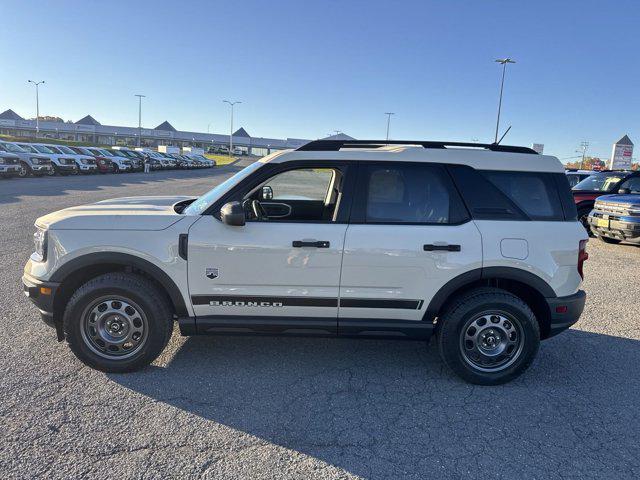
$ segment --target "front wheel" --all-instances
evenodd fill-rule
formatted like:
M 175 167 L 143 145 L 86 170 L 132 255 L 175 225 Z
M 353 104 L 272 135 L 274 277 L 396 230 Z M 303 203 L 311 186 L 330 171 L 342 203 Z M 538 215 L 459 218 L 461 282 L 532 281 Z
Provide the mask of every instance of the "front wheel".
M 137 370 L 151 363 L 162 351 L 169 341 L 173 327 L 172 313 L 166 297 L 149 281 L 141 276 L 124 273 L 108 273 L 90 280 L 79 288 L 68 302 L 63 318 L 64 331 L 66 339 L 73 353 L 86 365 L 101 371 L 119 373 Z
M 496 385 L 509 382 L 524 372 L 532 362 L 538 351 L 540 339 L 539 325 L 532 311 L 521 299 L 506 291 L 496 288 L 478 288 L 465 293 L 450 306 L 440 318 L 438 324 L 438 344 L 441 356 L 445 364 L 455 373 L 469 383 L 483 385 Z
M 22 162 L 21 162 L 19 166 L 19 170 L 18 175 L 21 178 L 25 178 L 29 175 L 30 171 L 30 169 L 26 163 Z

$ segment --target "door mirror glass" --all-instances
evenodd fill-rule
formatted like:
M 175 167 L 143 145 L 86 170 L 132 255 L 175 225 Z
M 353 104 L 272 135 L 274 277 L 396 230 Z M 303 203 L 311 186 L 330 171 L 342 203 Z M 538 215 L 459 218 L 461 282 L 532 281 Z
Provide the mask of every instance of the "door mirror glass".
M 245 226 L 245 213 L 241 203 L 237 201 L 232 201 L 234 202 L 229 202 L 224 205 L 223 206 L 220 211 L 221 217 L 222 222 L 228 225 L 233 226 Z
M 629 194 L 630 192 L 630 190 L 626 188 L 620 188 L 618 191 L 619 194 Z
M 273 191 L 272 187 L 268 186 L 264 186 L 262 187 L 261 198 L 263 200 L 272 200 L 273 198 Z

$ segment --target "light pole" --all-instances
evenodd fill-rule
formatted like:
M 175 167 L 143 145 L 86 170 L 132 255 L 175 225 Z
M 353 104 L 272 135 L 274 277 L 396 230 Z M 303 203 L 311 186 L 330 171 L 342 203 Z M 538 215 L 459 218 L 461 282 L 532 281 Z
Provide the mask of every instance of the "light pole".
M 581 152 L 582 153 L 581 160 L 580 169 L 583 169 L 586 155 L 586 152 L 589 146 L 589 142 L 587 141 L 582 141 L 580 145 L 581 150 L 579 150 L 575 151 L 579 153 Z
M 45 82 L 44 80 L 37 82 L 36 82 L 32 80 L 28 80 L 28 83 L 31 83 L 35 85 L 36 91 L 36 139 L 39 135 L 39 88 L 38 88 L 40 84 L 44 84 Z
M 496 59 L 495 62 L 499 63 L 503 66 L 501 82 L 499 101 L 498 109 L 496 126 L 494 143 L 498 143 L 498 136 L 501 108 L 503 93 L 504 82 L 506 69 L 506 65 L 510 63 L 516 63 L 515 61 L 509 58 L 505 58 L 503 59 Z
M 223 100 L 224 103 L 228 103 L 229 104 L 231 108 L 230 127 L 230 139 L 229 156 L 233 155 L 232 154 L 233 146 L 233 127 L 234 109 L 234 105 L 242 103 L 241 101 L 235 101 Z
M 139 129 L 138 135 L 137 146 L 141 148 L 141 106 L 142 98 L 144 98 L 147 96 L 140 94 L 133 95 L 139 98 L 139 122 L 138 131 Z
M 387 115 L 387 122 L 386 135 L 386 139 L 388 142 L 389 138 L 390 120 L 391 116 L 395 114 L 394 112 L 385 112 L 385 115 Z

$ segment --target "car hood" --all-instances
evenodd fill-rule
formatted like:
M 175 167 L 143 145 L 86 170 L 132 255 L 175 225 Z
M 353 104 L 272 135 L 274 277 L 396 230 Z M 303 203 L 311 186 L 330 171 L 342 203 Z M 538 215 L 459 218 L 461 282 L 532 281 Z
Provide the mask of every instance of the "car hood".
M 640 204 L 640 194 L 615 194 L 609 195 L 600 196 L 597 200 L 598 203 L 607 202 L 607 203 L 626 204 Z
M 176 212 L 172 205 L 185 200 L 191 200 L 195 197 L 183 196 L 149 196 L 145 197 L 126 197 L 107 200 L 60 210 L 36 219 L 36 226 L 58 230 L 141 230 L 145 231 L 164 230 L 185 217 Z

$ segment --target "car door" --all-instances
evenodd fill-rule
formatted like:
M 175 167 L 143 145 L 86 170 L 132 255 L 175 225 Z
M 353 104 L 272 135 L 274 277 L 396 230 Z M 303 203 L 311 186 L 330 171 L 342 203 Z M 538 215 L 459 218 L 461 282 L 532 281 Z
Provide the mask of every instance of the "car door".
M 259 170 L 256 178 L 248 177 L 241 187 L 221 202 L 234 201 L 243 202 L 247 218 L 245 226 L 231 226 L 224 223 L 215 215 L 204 215 L 190 228 L 188 236 L 188 269 L 189 289 L 199 329 L 233 328 L 285 332 L 315 331 L 336 334 L 340 271 L 350 198 L 344 190 L 351 175 L 347 164 L 308 162 L 292 166 L 288 165 L 272 165 Z M 289 203 L 296 202 L 296 219 L 287 214 L 258 219 L 253 210 L 254 202 L 283 204 L 287 211 L 295 209 Z M 305 208 L 303 203 L 316 204 L 318 194 L 322 195 L 323 210 L 333 210 L 333 216 L 314 208 Z M 274 193 L 271 199 L 262 198 L 266 186 Z M 332 171 L 330 176 L 318 172 Z M 301 175 L 306 179 L 304 183 L 299 182 Z M 331 193 L 335 187 L 337 195 Z
M 340 290 L 339 333 L 356 334 L 363 330 L 375 330 L 382 320 L 403 321 L 422 321 L 431 300 L 441 287 L 454 278 L 468 271 L 480 268 L 482 263 L 481 237 L 464 206 L 444 166 L 425 163 L 371 162 L 360 166 L 355 199 L 350 224 L 346 233 Z

